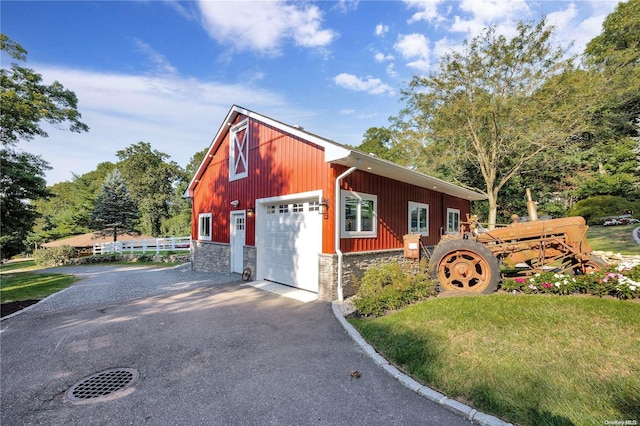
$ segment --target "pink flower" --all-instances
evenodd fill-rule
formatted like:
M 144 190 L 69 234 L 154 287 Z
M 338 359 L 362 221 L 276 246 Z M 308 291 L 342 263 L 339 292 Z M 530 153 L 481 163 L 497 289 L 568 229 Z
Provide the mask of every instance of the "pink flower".
M 516 283 L 517 283 L 521 284 L 526 282 L 527 280 L 527 279 L 522 277 L 518 277 L 516 278 L 515 279 Z
M 536 290 L 537 288 L 532 284 L 531 283 L 528 287 L 532 290 Z
M 550 289 L 554 286 L 550 283 L 546 282 L 541 284 L 543 288 L 544 287 Z

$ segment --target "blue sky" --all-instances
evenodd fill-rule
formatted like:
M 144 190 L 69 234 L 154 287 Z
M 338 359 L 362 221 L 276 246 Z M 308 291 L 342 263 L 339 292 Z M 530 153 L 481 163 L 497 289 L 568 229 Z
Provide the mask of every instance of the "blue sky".
M 500 34 L 512 35 L 518 20 L 537 20 L 545 14 L 556 27 L 557 44 L 573 43 L 572 53 L 581 53 L 586 43 L 601 32 L 603 19 L 616 8 L 617 1 L 602 0 L 586 1 L 473 0 L 451 1 L 240 1 L 1 1 L 0 6 L 1 31 L 28 50 L 27 66 L 42 74 L 46 82 L 59 81 L 79 97 L 79 110 L 91 130 L 83 135 L 47 127 L 49 138 L 20 143 L 19 148 L 42 156 L 54 168 L 46 173 L 49 184 L 72 179 L 72 173 L 82 174 L 92 170 L 102 161 L 117 162 L 116 151 L 143 140 L 184 167 L 194 153 L 208 146 L 230 107 L 236 104 L 344 144 L 358 145 L 368 127 L 389 125 L 388 118 L 403 108 L 398 90 L 415 75 L 426 75 L 437 68 L 440 56 L 453 49 L 460 49 L 464 39 L 479 33 L 483 27 L 495 25 Z M 3 55 L 3 68 L 11 62 Z

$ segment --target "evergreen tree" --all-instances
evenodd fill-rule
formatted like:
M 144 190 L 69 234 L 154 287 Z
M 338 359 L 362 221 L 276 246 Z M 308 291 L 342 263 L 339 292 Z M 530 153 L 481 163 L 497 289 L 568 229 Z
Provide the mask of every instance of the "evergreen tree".
M 136 232 L 135 227 L 138 220 L 138 209 L 130 194 L 123 177 L 118 169 L 114 169 L 107 177 L 102 187 L 102 191 L 97 197 L 91 218 L 95 228 L 98 229 L 101 235 L 113 235 L 113 242 L 117 241 L 117 235 L 121 235 L 128 232 Z

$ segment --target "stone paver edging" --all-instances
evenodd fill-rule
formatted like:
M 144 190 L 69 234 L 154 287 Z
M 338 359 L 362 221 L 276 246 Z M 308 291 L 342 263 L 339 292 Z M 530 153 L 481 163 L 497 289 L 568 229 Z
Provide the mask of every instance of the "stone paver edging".
M 399 370 L 383 357 L 369 344 L 365 341 L 359 333 L 346 319 L 341 312 L 338 301 L 332 301 L 332 310 L 335 317 L 348 334 L 372 360 L 389 374 L 398 380 L 406 387 L 426 398 L 432 401 L 436 402 L 470 420 L 484 426 L 508 426 L 512 425 L 496 417 L 478 411 L 458 401 L 449 398 L 444 395 L 421 384 Z

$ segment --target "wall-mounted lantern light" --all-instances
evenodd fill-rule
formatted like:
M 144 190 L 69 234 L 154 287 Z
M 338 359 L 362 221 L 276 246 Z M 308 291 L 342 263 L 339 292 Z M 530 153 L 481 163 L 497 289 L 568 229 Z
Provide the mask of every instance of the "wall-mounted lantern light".
M 247 210 L 247 216 L 250 218 L 254 217 L 255 213 L 255 208 L 253 207 L 249 207 Z
M 319 204 L 320 208 L 319 213 L 324 215 L 325 214 L 327 213 L 329 207 L 329 203 L 328 200 L 323 197 L 322 197 Z

